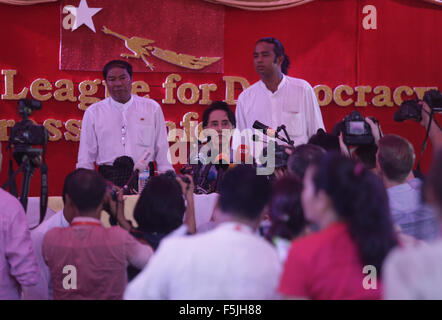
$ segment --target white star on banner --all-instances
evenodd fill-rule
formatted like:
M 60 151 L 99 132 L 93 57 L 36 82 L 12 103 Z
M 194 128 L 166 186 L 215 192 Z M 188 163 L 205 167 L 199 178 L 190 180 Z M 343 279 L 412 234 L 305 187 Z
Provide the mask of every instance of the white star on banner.
M 89 8 L 86 0 L 81 0 L 79 7 L 66 8 L 71 14 L 75 16 L 75 22 L 73 26 L 72 31 L 76 30 L 79 27 L 84 24 L 88 27 L 94 32 L 96 32 L 94 24 L 92 18 L 92 16 L 99 12 L 102 8 Z

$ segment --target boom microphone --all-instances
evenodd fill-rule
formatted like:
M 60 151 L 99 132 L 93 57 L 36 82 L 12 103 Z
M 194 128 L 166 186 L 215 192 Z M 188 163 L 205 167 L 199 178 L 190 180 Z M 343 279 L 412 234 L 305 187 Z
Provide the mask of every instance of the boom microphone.
M 278 135 L 275 130 L 271 128 L 256 120 L 252 126 L 254 129 L 261 130 L 268 136 L 273 138 L 274 137 L 278 137 Z

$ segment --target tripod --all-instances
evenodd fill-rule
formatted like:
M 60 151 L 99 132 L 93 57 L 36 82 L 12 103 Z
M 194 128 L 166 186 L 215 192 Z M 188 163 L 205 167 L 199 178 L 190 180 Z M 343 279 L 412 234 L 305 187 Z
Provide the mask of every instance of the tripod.
M 47 207 L 48 190 L 47 175 L 47 167 L 45 163 L 42 163 L 42 157 L 43 149 L 24 146 L 17 146 L 13 152 L 14 158 L 19 165 L 19 167 L 10 177 L 3 187 L 5 189 L 14 181 L 17 174 L 21 171 L 23 174 L 21 191 L 19 200 L 26 213 L 28 202 L 28 198 L 31 178 L 34 173 L 36 168 L 40 167 L 42 175 L 42 190 L 40 200 L 40 223 L 43 221 Z

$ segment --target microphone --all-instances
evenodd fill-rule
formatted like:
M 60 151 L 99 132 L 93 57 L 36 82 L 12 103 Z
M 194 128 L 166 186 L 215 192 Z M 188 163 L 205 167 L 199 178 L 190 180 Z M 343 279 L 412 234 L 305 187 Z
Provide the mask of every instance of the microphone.
M 223 170 L 227 170 L 229 166 L 230 162 L 230 160 L 228 156 L 224 153 L 220 153 L 215 157 L 214 162 L 216 169 L 223 168 Z
M 154 177 L 155 175 L 155 169 L 154 162 L 152 161 L 150 161 L 148 165 L 149 169 L 149 178 Z
M 254 129 L 261 130 L 268 136 L 273 138 L 274 137 L 278 137 L 277 131 L 273 129 L 256 120 L 252 126 Z
M 248 145 L 242 144 L 240 145 L 239 145 L 235 153 L 235 163 L 252 163 L 252 159 L 250 155 L 250 148 Z
M 149 164 L 150 163 L 146 163 L 146 162 L 149 157 L 151 153 L 151 152 L 150 148 L 148 148 L 139 160 L 134 166 L 134 170 L 126 183 L 123 187 L 124 190 L 127 191 L 130 185 L 140 172 L 145 170 Z
M 228 156 L 224 153 L 220 153 L 215 157 L 214 162 L 214 163 L 218 163 L 222 162 L 223 163 L 228 163 L 226 164 L 230 163 L 230 160 Z

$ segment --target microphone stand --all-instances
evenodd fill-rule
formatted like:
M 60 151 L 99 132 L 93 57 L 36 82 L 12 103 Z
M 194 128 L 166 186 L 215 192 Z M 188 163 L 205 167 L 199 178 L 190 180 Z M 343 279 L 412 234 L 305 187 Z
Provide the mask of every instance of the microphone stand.
M 283 125 L 277 127 L 276 133 L 275 137 L 284 142 L 287 143 L 292 146 L 294 145 L 294 141 L 290 139 L 289 135 L 286 129 L 286 127 L 283 123 Z M 284 137 L 279 136 L 279 132 L 280 132 L 283 131 L 287 139 L 283 138 Z

